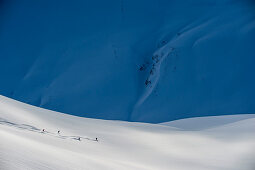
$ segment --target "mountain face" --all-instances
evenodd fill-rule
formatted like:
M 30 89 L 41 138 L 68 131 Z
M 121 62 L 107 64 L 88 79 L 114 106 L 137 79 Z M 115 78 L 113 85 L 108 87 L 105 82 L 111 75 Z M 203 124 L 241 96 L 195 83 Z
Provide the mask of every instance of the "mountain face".
M 104 119 L 112 119 L 158 123 L 188 117 L 230 114 L 255 113 L 255 66 L 255 3 L 251 0 L 120 0 L 111 0 L 107 1 L 97 0 L 58 1 L 42 0 L 37 1 L 31 0 L 6 0 L 0 2 L 0 94 L 31 104 L 45 108 L 80 116 Z

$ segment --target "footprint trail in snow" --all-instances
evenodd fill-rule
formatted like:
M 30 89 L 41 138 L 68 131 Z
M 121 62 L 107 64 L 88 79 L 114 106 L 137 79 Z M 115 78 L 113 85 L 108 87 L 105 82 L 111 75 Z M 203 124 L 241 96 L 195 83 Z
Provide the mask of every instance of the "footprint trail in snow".
M 81 136 L 71 136 L 63 135 L 56 133 L 55 133 L 48 131 L 43 131 L 43 129 L 40 129 L 34 126 L 26 124 L 20 124 L 12 122 L 2 118 L 0 118 L 0 125 L 3 125 L 12 127 L 23 130 L 31 131 L 37 133 L 39 133 L 55 137 L 63 139 L 69 139 L 73 140 L 82 141 L 82 139 L 93 141 L 99 142 L 98 141 L 98 140 L 92 138 Z

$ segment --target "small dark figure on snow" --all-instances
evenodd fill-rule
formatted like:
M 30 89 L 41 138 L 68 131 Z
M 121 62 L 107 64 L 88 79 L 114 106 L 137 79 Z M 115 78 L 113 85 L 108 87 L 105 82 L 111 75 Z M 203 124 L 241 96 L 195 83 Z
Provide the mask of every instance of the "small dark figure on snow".
M 143 64 L 144 65 L 140 66 L 139 70 L 141 71 L 145 70 L 145 65 Z
M 44 132 L 45 132 L 45 129 L 41 130 Z
M 60 134 L 60 130 L 58 130 L 58 134 Z
M 152 70 L 151 68 L 150 73 L 152 76 L 154 72 L 153 73 L 153 69 Z
M 145 83 L 146 87 L 148 84 L 151 84 L 151 81 L 150 80 L 146 80 Z
M 78 140 L 81 141 L 81 139 L 82 138 L 78 137 Z
M 94 140 L 98 142 L 98 138 L 97 138 Z

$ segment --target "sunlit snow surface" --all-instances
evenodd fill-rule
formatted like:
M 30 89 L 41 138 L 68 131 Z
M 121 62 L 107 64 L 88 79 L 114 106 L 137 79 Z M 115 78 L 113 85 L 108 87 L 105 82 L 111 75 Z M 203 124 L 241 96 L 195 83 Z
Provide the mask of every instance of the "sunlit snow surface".
M 102 120 L 82 118 L 42 109 L 25 104 L 0 96 L 0 170 L 7 170 L 107 170 L 167 170 L 171 169 L 176 170 L 254 170 L 255 166 L 255 115 L 222 116 L 218 117 L 196 118 L 184 120 L 179 120 L 179 122 L 169 122 L 165 125 Z M 185 124 L 194 124 L 194 121 L 197 125 L 195 130 L 190 130 Z M 198 123 L 202 125 L 199 129 Z M 60 129 L 60 134 L 56 133 Z M 45 132 L 41 131 L 45 128 Z M 77 140 L 80 136 L 81 140 Z M 98 141 L 94 140 L 98 137 Z

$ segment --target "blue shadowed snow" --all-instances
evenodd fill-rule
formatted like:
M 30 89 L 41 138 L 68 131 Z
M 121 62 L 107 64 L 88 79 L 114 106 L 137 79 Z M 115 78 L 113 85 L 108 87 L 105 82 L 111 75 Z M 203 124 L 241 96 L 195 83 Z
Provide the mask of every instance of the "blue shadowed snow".
M 111 0 L 107 1 L 99 0 L 79 0 L 75 1 L 61 0 L 37 0 L 6 0 L 0 2 L 0 94 L 34 105 L 45 108 L 80 116 L 105 119 L 114 119 L 158 123 L 188 117 L 230 114 L 255 113 L 255 66 L 255 3 L 251 0 L 139 0 Z

